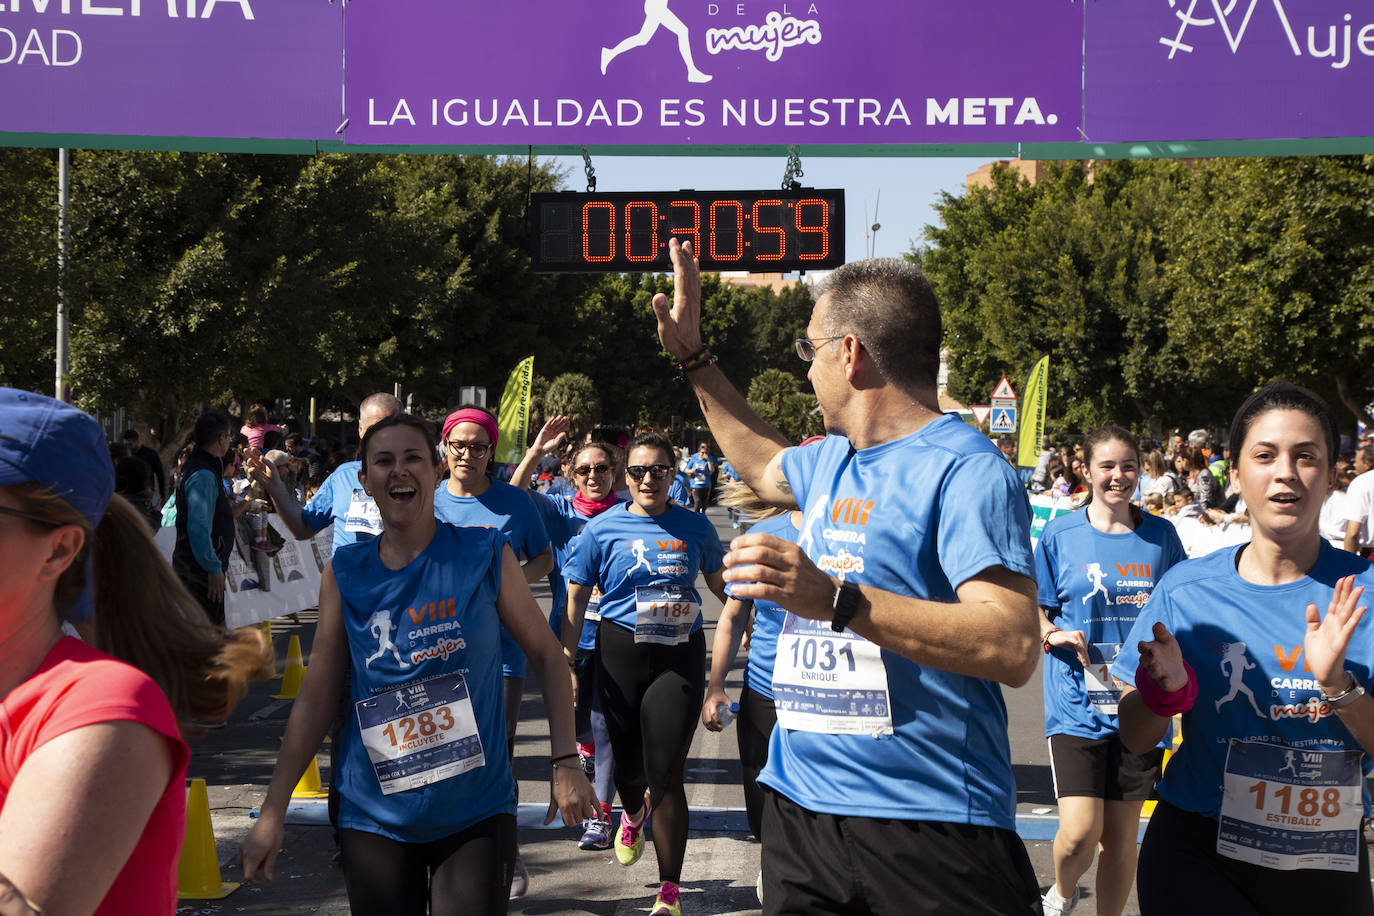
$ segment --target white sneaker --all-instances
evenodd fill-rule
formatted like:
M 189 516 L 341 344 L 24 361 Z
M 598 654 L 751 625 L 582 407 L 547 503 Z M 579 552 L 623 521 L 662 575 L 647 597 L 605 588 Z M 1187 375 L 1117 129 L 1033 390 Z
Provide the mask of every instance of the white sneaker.
M 761 906 L 763 902 L 763 892 L 762 873 L 760 869 L 756 881 L 756 894 Z
M 529 875 L 521 855 L 518 851 L 514 866 L 514 871 L 509 898 L 514 899 L 524 896 L 527 892 L 529 884 Z
M 1058 892 L 1056 886 L 1052 884 L 1042 898 L 1042 905 L 1044 916 L 1070 916 L 1079 899 L 1077 888 L 1071 898 L 1064 898 Z

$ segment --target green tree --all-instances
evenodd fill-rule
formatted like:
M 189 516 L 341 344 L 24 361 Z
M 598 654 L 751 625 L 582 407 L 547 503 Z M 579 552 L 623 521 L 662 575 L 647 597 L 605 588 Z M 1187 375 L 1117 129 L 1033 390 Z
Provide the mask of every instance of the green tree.
M 55 324 L 57 297 L 57 175 L 53 150 L 0 149 L 0 198 L 6 205 L 0 208 L 0 343 L 0 384 L 52 394 L 54 382 Z
M 952 395 L 968 403 L 983 402 L 1003 373 L 1019 388 L 1040 354 L 1051 354 L 1050 412 L 1056 426 L 1083 429 L 1111 422 L 1158 429 L 1164 421 L 1211 420 L 1211 399 L 1198 396 L 1213 390 L 1214 376 L 1201 377 L 1177 361 L 1168 323 L 1169 290 L 1161 278 L 1161 266 L 1169 257 L 1168 235 L 1161 229 L 1177 208 L 1187 174 L 1177 163 L 1096 162 L 1090 172 L 1079 162 L 1052 165 L 1044 179 L 1032 187 L 1005 169 L 994 170 L 992 188 L 971 189 L 963 198 L 946 194 L 938 207 L 945 226 L 926 228 L 927 246 L 910 254 L 927 272 L 942 302 Z
M 807 437 L 823 432 L 823 424 L 817 409 L 817 400 L 813 394 L 803 393 L 800 383 L 795 376 L 781 369 L 766 369 L 751 381 L 748 390 L 747 401 L 759 416 L 795 443 Z
M 1366 424 L 1373 422 L 1367 410 L 1374 388 L 1374 156 L 1206 161 L 1194 169 L 1187 199 L 1169 222 L 1175 253 L 1166 273 L 1174 288 L 1169 320 L 1172 334 L 1179 342 L 1175 352 L 1194 374 L 1210 376 L 1209 367 L 1219 367 L 1233 379 L 1230 403 L 1234 407 L 1237 395 L 1279 376 L 1313 387 Z
M 601 419 L 601 405 L 596 387 L 591 378 L 581 373 L 572 372 L 562 374 L 552 380 L 544 397 L 544 404 L 549 416 L 566 416 L 569 420 L 569 442 L 580 441 L 583 435 L 599 424 Z

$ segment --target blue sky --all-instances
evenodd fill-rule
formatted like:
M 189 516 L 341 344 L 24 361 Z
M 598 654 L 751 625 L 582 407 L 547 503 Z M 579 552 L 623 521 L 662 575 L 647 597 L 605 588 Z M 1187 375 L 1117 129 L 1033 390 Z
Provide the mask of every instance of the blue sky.
M 865 201 L 871 224 L 876 201 L 881 229 L 871 237 L 877 256 L 898 256 L 909 249 L 927 224 L 938 222 L 934 207 L 939 190 L 962 193 L 966 176 L 988 160 L 969 158 L 858 158 L 806 157 L 803 148 L 801 184 L 812 188 L 842 188 L 846 193 L 846 259 L 851 261 L 864 257 Z M 736 190 L 776 188 L 780 186 L 786 163 L 785 157 L 638 157 L 594 155 L 598 191 Z M 586 188 L 581 157 L 552 157 L 552 161 L 567 172 L 566 188 L 573 191 Z

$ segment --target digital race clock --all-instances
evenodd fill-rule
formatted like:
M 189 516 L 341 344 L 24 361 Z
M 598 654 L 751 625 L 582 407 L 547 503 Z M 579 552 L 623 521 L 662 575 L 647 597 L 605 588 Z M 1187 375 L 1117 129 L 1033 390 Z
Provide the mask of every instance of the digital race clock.
M 691 242 L 703 270 L 724 271 L 779 272 L 835 268 L 844 263 L 844 191 L 807 189 L 794 191 L 603 193 L 554 192 L 532 194 L 532 270 L 546 272 L 672 272 L 667 242 L 673 237 Z

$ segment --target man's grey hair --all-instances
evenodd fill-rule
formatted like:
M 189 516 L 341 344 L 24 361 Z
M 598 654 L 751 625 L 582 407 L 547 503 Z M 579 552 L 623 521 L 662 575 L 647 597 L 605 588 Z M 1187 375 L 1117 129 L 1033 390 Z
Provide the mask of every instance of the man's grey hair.
M 905 391 L 936 387 L 942 331 L 939 305 L 930 282 L 916 265 L 902 259 L 868 259 L 844 265 L 828 275 L 817 290 L 817 298 L 829 295 L 829 305 L 822 330 L 826 336 L 855 335 L 882 377 Z

